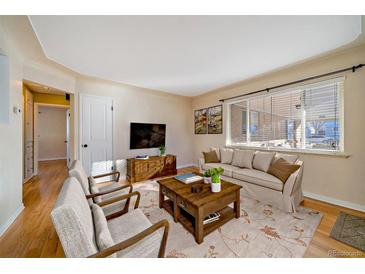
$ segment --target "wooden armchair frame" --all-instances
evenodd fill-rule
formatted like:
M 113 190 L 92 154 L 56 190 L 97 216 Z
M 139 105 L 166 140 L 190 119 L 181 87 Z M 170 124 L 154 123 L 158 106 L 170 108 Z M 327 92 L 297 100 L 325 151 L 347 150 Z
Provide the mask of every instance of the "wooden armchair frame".
M 97 204 L 100 206 L 104 206 L 107 205 L 123 200 L 127 198 L 127 200 L 123 210 L 115 213 L 111 215 L 113 215 L 118 213 L 120 215 L 115 216 L 119 216 L 123 214 L 129 211 L 130 199 L 131 196 L 127 196 L 132 193 L 133 193 L 133 186 L 130 184 L 122 186 L 113 189 L 93 194 L 85 195 L 87 199 L 88 199 L 100 196 L 122 190 L 122 189 L 129 188 L 129 193 L 125 195 L 121 195 L 102 202 Z M 139 195 L 137 199 L 138 201 L 139 204 Z M 119 212 L 124 212 L 122 214 Z
M 115 253 L 125 249 L 137 243 L 146 237 L 150 235 L 160 229 L 164 227 L 164 230 L 159 250 L 158 257 L 163 259 L 165 252 L 169 229 L 169 222 L 165 219 L 152 225 L 148 228 L 139 233 L 132 237 L 111 247 L 110 247 L 88 257 L 91 258 L 104 258 L 109 256 Z M 123 195 L 119 196 L 104 202 L 99 203 L 98 205 L 103 206 L 108 205 L 121 200 L 125 199 L 129 199 L 133 196 L 137 196 L 134 208 L 138 208 L 140 199 L 140 193 L 136 191 Z M 125 214 L 124 210 L 120 211 L 107 216 L 106 215 L 107 221 Z
M 98 179 L 96 178 L 101 178 L 114 175 L 118 175 L 117 176 L 115 180 L 117 182 L 119 182 L 120 177 L 120 173 L 119 171 L 116 171 L 112 172 L 103 174 L 95 175 L 97 176 L 93 176 L 91 177 Z

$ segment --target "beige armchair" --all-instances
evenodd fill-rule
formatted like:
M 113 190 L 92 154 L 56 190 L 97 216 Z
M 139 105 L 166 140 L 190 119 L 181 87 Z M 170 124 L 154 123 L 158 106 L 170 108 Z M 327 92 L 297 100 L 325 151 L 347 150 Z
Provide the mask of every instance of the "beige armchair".
M 167 220 L 163 220 L 153 225 L 138 207 L 140 198 L 139 192 L 133 192 L 117 197 L 112 200 L 98 204 L 91 204 L 92 211 L 80 183 L 74 177 L 69 177 L 65 181 L 51 214 L 51 218 L 64 250 L 66 257 L 135 257 L 139 258 L 144 257 L 164 257 L 169 228 L 169 224 Z M 135 209 L 127 213 L 121 212 L 105 216 L 100 208 L 106 205 L 133 197 L 136 196 Z M 163 229 L 163 233 L 159 232 Z
M 75 177 L 81 185 L 90 205 L 93 203 L 101 203 L 119 196 L 127 194 L 132 192 L 133 188 L 131 184 L 123 185 L 119 183 L 120 174 L 118 171 L 100 175 L 87 177 L 87 175 L 80 160 L 74 160 L 71 165 L 69 171 L 69 177 Z M 130 198 L 126 199 L 122 199 L 117 203 L 111 203 L 107 206 L 103 207 L 104 214 L 110 214 L 114 212 L 119 212 L 122 207 L 126 213 L 129 207 L 130 202 Z M 100 186 L 96 183 L 95 179 L 100 178 L 107 177 L 117 175 L 114 181 L 109 182 L 109 184 L 104 186 Z

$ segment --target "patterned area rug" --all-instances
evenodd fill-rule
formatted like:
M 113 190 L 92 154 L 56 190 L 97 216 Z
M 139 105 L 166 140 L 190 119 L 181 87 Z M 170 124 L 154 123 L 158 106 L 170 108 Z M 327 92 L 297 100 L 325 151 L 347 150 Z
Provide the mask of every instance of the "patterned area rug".
M 365 252 L 365 219 L 342 212 L 341 212 L 331 232 L 331 237 L 339 241 Z
M 181 257 L 185 258 L 192 257 L 200 258 L 217 257 L 303 257 L 304 254 L 322 217 L 322 214 L 305 208 L 300 208 L 297 213 L 286 213 L 275 208 L 270 205 L 262 203 L 251 198 L 241 196 L 241 217 L 238 219 L 233 219 L 215 231 L 205 237 L 203 243 L 199 245 L 195 242 L 193 235 L 186 231 L 181 224 L 174 222 L 172 218 L 165 210 L 158 207 L 158 184 L 154 181 L 147 181 L 147 182 L 134 185 L 134 189 L 141 193 L 141 198 L 140 207 L 153 224 L 162 219 L 168 219 L 170 223 L 170 229 L 166 252 L 166 257 Z

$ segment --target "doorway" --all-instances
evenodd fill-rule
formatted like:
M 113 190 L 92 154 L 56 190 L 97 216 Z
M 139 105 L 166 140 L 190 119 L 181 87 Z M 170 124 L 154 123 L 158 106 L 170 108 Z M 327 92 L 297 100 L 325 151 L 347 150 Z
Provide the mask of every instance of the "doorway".
M 32 182 L 32 178 L 39 175 L 38 168 L 40 161 L 49 161 L 49 166 L 56 161 L 63 161 L 68 164 L 71 163 L 73 139 L 71 134 L 72 130 L 70 127 L 72 124 L 71 107 L 71 103 L 73 96 L 68 94 L 64 91 L 56 89 L 37 83 L 23 80 L 23 123 L 24 131 L 23 142 L 24 146 L 23 175 L 24 183 L 28 182 Z

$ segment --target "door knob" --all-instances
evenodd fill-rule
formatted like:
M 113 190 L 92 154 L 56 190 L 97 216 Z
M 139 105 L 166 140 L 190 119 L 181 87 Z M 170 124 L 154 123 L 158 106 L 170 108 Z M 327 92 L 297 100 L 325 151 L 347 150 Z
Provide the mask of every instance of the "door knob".
M 87 148 L 88 146 L 89 145 L 86 144 L 82 145 L 82 147 Z

